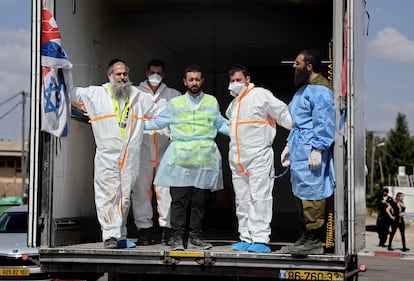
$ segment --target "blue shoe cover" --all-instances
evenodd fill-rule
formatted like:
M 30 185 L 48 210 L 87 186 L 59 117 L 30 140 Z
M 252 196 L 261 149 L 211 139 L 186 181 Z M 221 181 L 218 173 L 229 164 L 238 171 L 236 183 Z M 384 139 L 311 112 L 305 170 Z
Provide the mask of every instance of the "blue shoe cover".
M 260 243 L 253 243 L 255 244 L 251 244 L 251 245 L 247 250 L 248 252 L 263 253 L 270 253 L 271 251 L 270 247 L 268 245 Z
M 241 242 L 238 242 L 232 245 L 232 250 L 237 251 L 244 251 L 248 249 L 251 245 L 252 244 L 243 241 L 239 241 Z
M 136 246 L 137 245 L 133 242 L 127 239 L 123 239 L 118 241 L 118 247 L 119 249 L 130 248 L 135 248 Z

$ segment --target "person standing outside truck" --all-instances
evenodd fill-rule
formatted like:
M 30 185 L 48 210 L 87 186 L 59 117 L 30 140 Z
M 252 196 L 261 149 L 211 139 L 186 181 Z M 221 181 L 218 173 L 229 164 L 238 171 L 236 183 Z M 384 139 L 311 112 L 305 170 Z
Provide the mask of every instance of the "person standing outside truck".
M 226 115 L 230 121 L 229 129 L 230 133 L 229 156 L 229 162 L 232 173 L 232 181 L 235 194 L 236 212 L 238 220 L 238 227 L 240 242 L 235 243 L 231 248 L 236 251 L 245 251 L 261 253 L 272 252 L 269 246 L 271 230 L 270 225 L 273 213 L 273 200 L 272 193 L 274 185 L 274 153 L 272 144 L 276 135 L 276 126 L 279 125 L 289 130 L 293 124 L 286 104 L 278 99 L 268 90 L 254 85 L 251 81 L 246 67 L 237 63 L 229 68 L 229 86 L 230 94 L 235 97 L 226 111 Z
M 384 187 L 382 191 L 382 193 L 378 198 L 376 202 L 376 203 L 378 214 L 376 222 L 377 231 L 379 239 L 379 246 L 382 247 L 386 247 L 385 243 L 386 243 L 388 236 L 388 235 L 390 231 L 391 219 L 387 211 L 388 206 L 395 204 L 393 199 L 390 195 L 389 197 L 389 191 L 388 187 Z
M 100 86 L 91 86 L 83 88 L 77 87 L 70 90 L 72 101 L 86 111 L 91 123 L 96 145 L 96 150 L 94 162 L 94 184 L 95 202 L 98 220 L 101 226 L 104 247 L 109 249 L 131 247 L 136 246 L 133 242 L 126 239 L 127 235 L 126 223 L 130 207 L 130 197 L 131 189 L 137 179 L 140 156 L 144 125 L 144 115 L 152 108 L 152 101 L 150 96 L 137 90 L 129 80 L 129 69 L 126 63 L 120 59 L 113 59 L 108 63 L 107 72 L 108 82 Z
M 149 245 L 153 242 L 152 235 L 153 220 L 152 191 L 153 181 L 161 159 L 165 151 L 169 144 L 169 128 L 165 128 L 160 130 L 144 131 L 141 153 L 138 181 L 132 188 L 131 200 L 135 226 L 138 228 L 138 245 Z M 179 91 L 169 87 L 163 82 L 165 75 L 165 65 L 163 61 L 159 59 L 153 59 L 148 62 L 147 66 L 146 75 L 147 79 L 139 84 L 138 89 L 142 92 L 146 93 L 152 97 L 153 105 L 152 109 L 147 114 L 149 118 L 156 118 L 166 107 L 168 101 L 174 97 L 181 95 Z M 161 244 L 168 244 L 170 233 L 170 209 L 171 199 L 169 186 L 163 186 L 155 185 L 154 188 L 157 202 L 158 218 L 159 225 L 162 229 L 161 240 Z
M 290 165 L 290 169 L 292 189 L 299 211 L 299 219 L 301 223 L 301 234 L 298 240 L 290 247 L 282 248 L 279 252 L 300 256 L 306 256 L 312 254 L 324 254 L 323 244 L 320 237 L 323 237 L 326 207 L 326 201 L 333 193 L 335 185 L 335 180 L 333 160 L 333 151 L 332 147 L 335 139 L 335 122 L 336 114 L 331 83 L 321 74 L 321 61 L 320 52 L 315 49 L 309 49 L 299 52 L 293 65 L 295 71 L 294 84 L 298 89 L 288 106 L 293 125 L 288 137 L 288 143 L 282 152 L 281 157 L 282 166 L 286 167 Z
M 389 205 L 387 208 L 387 212 L 391 219 L 391 232 L 389 236 L 388 250 L 393 252 L 392 243 L 393 239 L 398 228 L 399 229 L 401 236 L 402 247 L 401 251 L 405 252 L 410 250 L 406 247 L 405 230 L 405 223 L 404 219 L 406 207 L 404 203 L 404 193 L 398 191 L 396 194 L 394 203 Z
M 188 230 L 188 238 L 187 249 L 210 249 L 213 245 L 202 240 L 204 217 L 211 192 L 223 189 L 222 163 L 220 152 L 215 142 L 215 138 L 218 132 L 228 135 L 228 121 L 221 115 L 217 99 L 213 96 L 203 92 L 202 87 L 204 80 L 202 69 L 196 65 L 191 65 L 185 68 L 183 82 L 187 89 L 184 95 L 171 99 L 163 113 L 155 119 L 145 121 L 145 130 L 160 129 L 169 126 L 171 131 L 171 141 L 162 159 L 153 184 L 164 186 L 170 185 L 171 203 L 171 223 L 173 242 L 171 246 L 171 250 L 185 250 L 184 238 Z M 189 226 L 187 229 L 187 206 L 191 203 L 189 215 Z

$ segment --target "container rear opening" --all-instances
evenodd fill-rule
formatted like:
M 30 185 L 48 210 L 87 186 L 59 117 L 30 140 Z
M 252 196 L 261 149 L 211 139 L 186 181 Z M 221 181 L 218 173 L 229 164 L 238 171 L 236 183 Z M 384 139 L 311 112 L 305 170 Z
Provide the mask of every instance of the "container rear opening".
M 74 84 L 78 86 L 98 85 L 106 81 L 105 69 L 109 60 L 116 57 L 126 60 L 130 67 L 130 79 L 136 84 L 145 79 L 146 65 L 151 58 L 160 58 L 166 62 L 166 83 L 182 92 L 184 91 L 182 80 L 184 68 L 190 64 L 198 64 L 204 69 L 205 75 L 204 91 L 215 95 L 218 99 L 223 114 L 232 98 L 228 91 L 228 68 L 235 63 L 244 64 L 248 69 L 253 83 L 271 90 L 276 97 L 288 103 L 294 94 L 292 63 L 300 50 L 306 48 L 316 48 L 321 49 L 323 60 L 329 60 L 329 44 L 332 39 L 332 1 L 328 0 L 220 0 L 144 0 L 107 0 L 91 1 L 61 0 L 56 2 L 55 16 L 62 35 L 62 43 L 73 65 Z M 206 226 L 208 230 L 233 232 L 237 238 L 236 219 L 233 204 L 233 187 L 231 181 L 231 173 L 227 161 L 228 137 L 218 136 L 217 141 L 222 152 L 225 189 L 216 193 L 206 218 Z M 272 224 L 272 240 L 292 240 L 292 233 L 297 227 L 295 204 L 287 175 L 275 181 L 274 196 L 274 214 Z M 54 220 L 76 216 L 75 210 L 66 210 L 61 204 L 71 205 L 79 199 L 77 187 L 70 189 L 54 186 L 54 200 L 59 200 L 65 192 L 65 200 L 62 204 L 54 203 Z M 279 127 L 274 145 L 276 175 L 283 171 L 280 163 L 280 154 L 286 142 L 287 130 Z M 93 163 L 94 146 L 90 146 L 90 161 L 70 160 L 68 156 L 62 156 L 64 162 L 77 161 L 76 169 L 67 169 L 62 182 L 67 186 L 72 180 L 77 178 L 76 171 L 82 170 L 79 166 Z M 74 129 L 72 134 L 65 142 L 72 147 L 81 144 Z M 84 211 L 78 211 L 80 217 L 87 213 L 94 214 L 94 208 L 83 204 L 75 204 Z M 134 235 L 134 228 L 131 220 L 130 235 Z M 329 65 L 324 65 L 324 74 L 327 75 Z M 89 187 L 92 195 L 93 188 Z

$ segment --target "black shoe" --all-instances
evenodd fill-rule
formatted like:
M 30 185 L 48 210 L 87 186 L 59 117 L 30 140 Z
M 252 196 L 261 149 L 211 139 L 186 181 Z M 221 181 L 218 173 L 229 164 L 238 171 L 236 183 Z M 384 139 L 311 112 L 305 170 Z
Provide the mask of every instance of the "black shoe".
M 176 237 L 178 238 L 173 238 L 173 241 L 171 245 L 171 249 L 175 251 L 184 251 L 184 246 L 183 239 L 180 237 Z
M 116 238 L 112 237 L 104 241 L 104 248 L 107 249 L 114 249 L 118 248 L 118 240 Z
M 403 250 L 401 251 L 405 252 L 410 250 L 411 249 L 405 247 L 401 249 Z
M 387 251 L 394 251 L 394 249 L 390 247 L 386 248 L 389 250 Z
M 171 228 L 165 227 L 163 227 L 161 237 L 161 244 L 163 245 L 167 245 L 171 246 L 171 245 L 174 241 L 173 237 L 171 235 Z
M 166 245 L 170 246 L 174 243 L 175 239 L 174 238 L 170 236 L 168 240 L 167 242 L 166 240 Z
M 148 237 L 141 237 L 137 239 L 136 244 L 136 245 L 141 246 L 148 246 L 152 244 L 151 242 L 152 240 Z
M 147 246 L 153 244 L 153 242 L 151 238 L 152 234 L 152 229 L 150 228 L 143 228 L 138 231 L 138 239 L 136 243 L 138 245 L 143 246 Z
M 204 242 L 202 239 L 198 238 L 190 238 L 188 244 L 188 249 L 202 249 L 204 250 L 212 248 L 214 246 L 210 243 Z

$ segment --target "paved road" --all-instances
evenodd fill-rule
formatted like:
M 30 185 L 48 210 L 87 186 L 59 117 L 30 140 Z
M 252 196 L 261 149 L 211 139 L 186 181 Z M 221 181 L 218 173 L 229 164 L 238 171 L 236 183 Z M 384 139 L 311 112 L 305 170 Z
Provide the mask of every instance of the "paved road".
M 376 232 L 371 230 L 366 232 L 366 248 L 359 253 L 359 264 L 365 264 L 367 269 L 366 271 L 359 274 L 358 281 L 397 281 L 414 280 L 414 231 L 414 221 L 407 220 L 406 223 L 406 233 L 407 245 L 410 249 L 410 252 L 400 252 L 401 244 L 400 233 L 397 231 L 393 245 L 395 247 L 395 251 L 389 251 L 385 248 L 378 247 L 378 237 Z M 366 222 L 367 229 L 372 229 L 375 225 L 376 217 L 374 213 L 371 217 L 368 214 Z
M 414 260 L 395 258 L 374 257 L 364 256 L 360 256 L 359 259 L 360 264 L 365 264 L 367 269 L 366 272 L 359 273 L 358 281 L 398 281 L 408 281 L 414 279 L 413 275 L 414 269 Z

